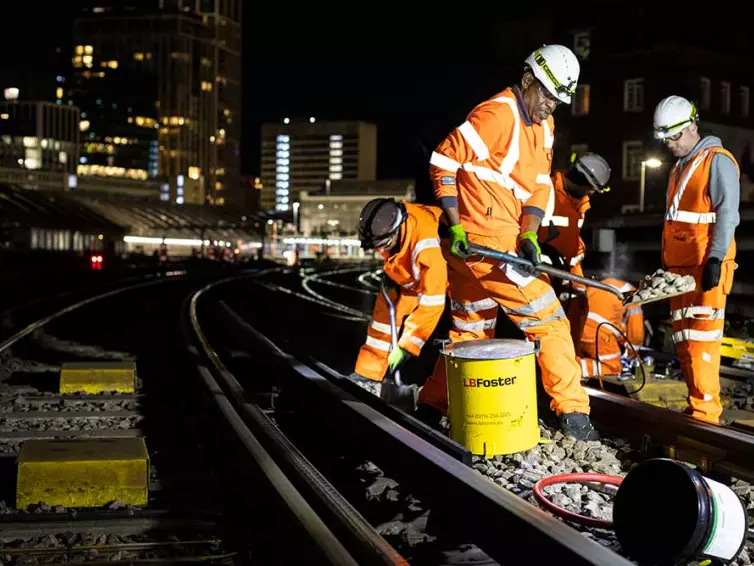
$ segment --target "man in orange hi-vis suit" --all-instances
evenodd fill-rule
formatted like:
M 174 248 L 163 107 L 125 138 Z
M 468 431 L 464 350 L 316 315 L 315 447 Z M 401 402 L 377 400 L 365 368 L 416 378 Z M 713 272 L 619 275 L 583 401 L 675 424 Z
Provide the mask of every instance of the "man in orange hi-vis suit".
M 589 440 L 599 438 L 589 419 L 589 398 L 581 383 L 581 369 L 577 362 L 566 316 L 547 276 L 528 273 L 512 265 L 468 255 L 468 242 L 505 252 L 517 253 L 536 264 L 541 260 L 537 232 L 550 200 L 551 188 L 550 178 L 554 129 L 552 114 L 559 103 L 570 103 L 580 72 L 578 60 L 568 48 L 558 45 L 548 45 L 536 50 L 527 59 L 520 85 L 508 88 L 475 107 L 464 122 L 437 147 L 430 160 L 430 174 L 450 231 L 450 247 L 443 250 L 448 262 L 452 320 L 451 341 L 493 338 L 498 307 L 531 339 L 539 339 L 542 347 L 537 359 L 541 368 L 544 388 L 552 399 L 551 408 L 558 414 L 561 431 L 578 439 Z M 420 392 L 418 402 L 439 412 L 447 412 L 446 374 L 441 356 L 432 375 Z
M 551 201 L 553 207 L 551 216 L 547 215 L 543 218 L 539 231 L 539 241 L 548 243 L 559 253 L 572 273 L 583 277 L 581 263 L 585 256 L 585 245 L 581 237 L 581 229 L 584 223 L 586 213 L 590 208 L 590 196 L 596 193 L 604 193 L 610 190 L 608 184 L 611 172 L 609 165 L 602 157 L 594 153 L 585 153 L 581 155 L 571 155 L 571 164 L 569 170 L 557 171 L 551 175 L 553 185 Z M 561 295 L 569 321 L 574 344 L 578 346 L 587 311 L 587 301 L 584 287 L 578 284 L 568 283 Z
M 736 251 L 735 230 L 739 223 L 740 171 L 734 156 L 722 147 L 721 140 L 713 136 L 700 137 L 697 125 L 699 117 L 695 106 L 681 96 L 671 96 L 662 100 L 656 108 L 654 116 L 655 137 L 663 141 L 678 160 L 671 170 L 667 190 L 666 212 L 662 240 L 662 261 L 668 271 L 684 275 L 693 275 L 696 281 L 696 291 L 671 298 L 670 305 L 674 342 L 689 392 L 687 413 L 700 420 L 718 424 L 722 410 L 720 395 L 720 350 L 723 333 L 726 301 L 733 284 Z
M 577 351 L 583 377 L 590 377 L 600 375 L 618 375 L 622 372 L 621 355 L 621 346 L 625 347 L 631 357 L 634 351 L 638 354 L 644 340 L 644 319 L 641 305 L 637 305 L 625 307 L 616 296 L 605 291 L 589 287 L 586 291 L 588 311 Z M 602 282 L 612 286 L 625 294 L 635 290 L 634 286 L 627 282 L 612 278 L 604 278 Z M 633 347 L 628 346 L 626 339 Z
M 379 396 L 380 383 L 387 372 L 394 373 L 412 356 L 418 356 L 426 341 L 430 337 L 442 315 L 446 301 L 447 285 L 447 266 L 441 251 L 438 229 L 442 213 L 440 208 L 379 197 L 367 203 L 362 211 L 359 222 L 359 237 L 365 250 L 373 249 L 384 259 L 383 272 L 393 284 L 388 292 L 395 307 L 397 330 L 401 332 L 397 349 L 391 348 L 391 331 L 388 307 L 382 294 L 378 293 L 371 323 L 368 328 L 365 344 L 361 347 L 351 379 Z

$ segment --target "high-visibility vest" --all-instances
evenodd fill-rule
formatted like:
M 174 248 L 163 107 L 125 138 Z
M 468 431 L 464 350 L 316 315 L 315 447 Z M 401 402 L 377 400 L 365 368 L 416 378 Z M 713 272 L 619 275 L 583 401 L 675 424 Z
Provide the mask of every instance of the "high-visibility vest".
M 709 247 L 711 243 L 716 217 L 711 201 L 708 188 L 712 161 L 715 154 L 720 153 L 732 159 L 738 170 L 738 164 L 731 153 L 721 147 L 704 148 L 680 170 L 679 160 L 671 171 L 668 188 L 665 219 L 662 240 L 662 254 L 663 262 L 666 267 L 683 267 L 702 266 L 706 261 Z M 732 240 L 723 260 L 734 260 L 736 252 L 736 240 Z
M 554 121 L 551 115 L 541 124 L 527 124 L 514 91 L 508 88 L 475 107 L 464 122 L 452 132 L 437 147 L 430 158 L 430 173 L 434 186 L 436 198 L 453 197 L 458 198 L 458 211 L 462 226 L 470 233 L 494 237 L 516 235 L 520 232 L 520 220 L 524 206 L 538 208 L 544 213 L 550 195 L 551 183 L 550 177 L 554 137 Z

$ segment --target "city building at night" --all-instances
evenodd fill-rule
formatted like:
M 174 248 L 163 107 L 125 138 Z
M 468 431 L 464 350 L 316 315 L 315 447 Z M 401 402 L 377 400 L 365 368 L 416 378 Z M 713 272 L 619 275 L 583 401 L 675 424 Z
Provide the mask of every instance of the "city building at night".
M 352 180 L 371 181 L 376 180 L 377 142 L 377 130 L 374 124 L 358 121 L 348 121 L 335 122 L 319 121 L 312 117 L 303 119 L 284 118 L 281 122 L 263 124 L 261 146 L 261 179 L 264 186 L 261 196 L 261 209 L 279 212 L 292 210 L 294 203 L 298 202 L 301 191 L 318 191 L 326 181 Z
M 165 188 L 162 198 L 178 204 L 207 202 L 214 205 L 239 205 L 243 195 L 240 176 L 241 88 L 241 0 L 187 1 L 133 1 L 98 1 L 85 10 L 74 26 L 71 76 L 61 88 L 61 104 L 71 103 L 81 109 L 81 149 L 77 171 L 80 177 L 100 176 L 139 180 L 157 180 Z
M 644 210 L 663 210 L 667 175 L 675 160 L 651 134 L 655 105 L 663 98 L 672 94 L 684 96 L 696 104 L 700 114 L 699 133 L 719 135 L 724 145 L 736 156 L 742 169 L 742 200 L 754 200 L 752 154 L 754 143 L 754 116 L 751 105 L 751 89 L 754 84 L 754 70 L 748 63 L 747 53 L 751 52 L 750 37 L 729 26 L 718 27 L 712 22 L 700 22 L 695 14 L 690 15 L 694 25 L 683 25 L 676 9 L 666 21 L 675 21 L 671 29 L 655 24 L 663 20 L 661 7 L 645 10 L 640 5 L 617 3 L 623 23 L 618 30 L 609 10 L 597 10 L 528 19 L 505 24 L 501 32 L 500 57 L 512 77 L 521 72 L 523 60 L 531 49 L 544 43 L 559 43 L 570 47 L 579 58 L 581 65 L 579 85 L 570 107 L 562 106 L 555 111 L 555 143 L 554 168 L 565 167 L 571 152 L 595 151 L 606 158 L 612 167 L 611 192 L 592 199 L 591 216 L 609 216 L 620 210 L 638 210 L 644 178 Z M 700 25 L 705 25 L 705 33 L 690 33 Z

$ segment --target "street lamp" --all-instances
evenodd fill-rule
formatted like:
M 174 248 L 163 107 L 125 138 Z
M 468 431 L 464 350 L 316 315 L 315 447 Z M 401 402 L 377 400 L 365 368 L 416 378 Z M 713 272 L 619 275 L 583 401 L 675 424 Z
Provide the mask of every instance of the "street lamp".
M 644 212 L 645 189 L 646 173 L 646 167 L 654 168 L 658 168 L 663 164 L 660 160 L 656 158 L 650 158 L 641 162 L 640 192 L 639 201 L 639 211 Z

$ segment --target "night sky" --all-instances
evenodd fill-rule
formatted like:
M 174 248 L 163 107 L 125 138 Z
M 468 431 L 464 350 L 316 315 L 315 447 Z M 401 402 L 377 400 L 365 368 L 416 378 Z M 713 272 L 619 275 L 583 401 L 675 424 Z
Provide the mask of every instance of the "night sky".
M 318 119 L 362 119 L 378 124 L 378 177 L 383 178 L 416 177 L 417 171 L 426 176 L 427 167 L 426 153 L 463 118 L 474 104 L 505 87 L 505 82 L 493 66 L 496 40 L 492 29 L 479 24 L 451 32 L 428 22 L 408 21 L 391 13 L 369 19 L 365 28 L 358 27 L 364 18 L 348 14 L 318 15 L 315 23 L 303 16 L 290 23 L 285 10 L 259 9 L 259 2 L 248 2 L 244 16 L 243 109 L 244 117 L 242 173 L 259 174 L 259 128 L 264 121 L 277 121 L 286 116 L 314 116 Z M 55 47 L 63 47 L 63 63 L 70 56 L 72 23 L 79 2 L 75 0 L 47 4 L 32 0 L 4 5 L 5 27 L 0 35 L 0 77 L 3 83 L 39 83 L 41 75 L 55 79 L 60 62 L 55 60 Z
M 498 35 L 493 24 L 530 12 L 527 8 L 511 8 L 509 3 L 497 10 L 444 13 L 440 10 L 427 12 L 425 21 L 390 7 L 368 6 L 345 13 L 332 10 L 327 14 L 320 3 L 304 14 L 286 3 L 277 8 L 255 1 L 245 0 L 244 22 L 243 105 L 242 173 L 259 174 L 259 128 L 264 121 L 277 121 L 286 116 L 314 116 L 318 119 L 363 119 L 378 125 L 378 174 L 379 178 L 426 177 L 428 152 L 481 101 L 517 80 L 520 75 L 504 76 L 496 62 L 499 56 Z M 28 80 L 55 73 L 54 46 L 62 46 L 66 55 L 70 57 L 70 34 L 78 0 L 51 3 L 29 0 L 25 2 L 3 2 L 4 28 L 0 34 L 0 74 L 3 84 L 24 74 Z M 602 0 L 600 8 L 620 3 L 616 0 Z M 587 9 L 589 2 L 583 2 L 579 9 Z M 546 2 L 538 6 L 541 14 Z M 692 26 L 687 32 L 697 34 Z

